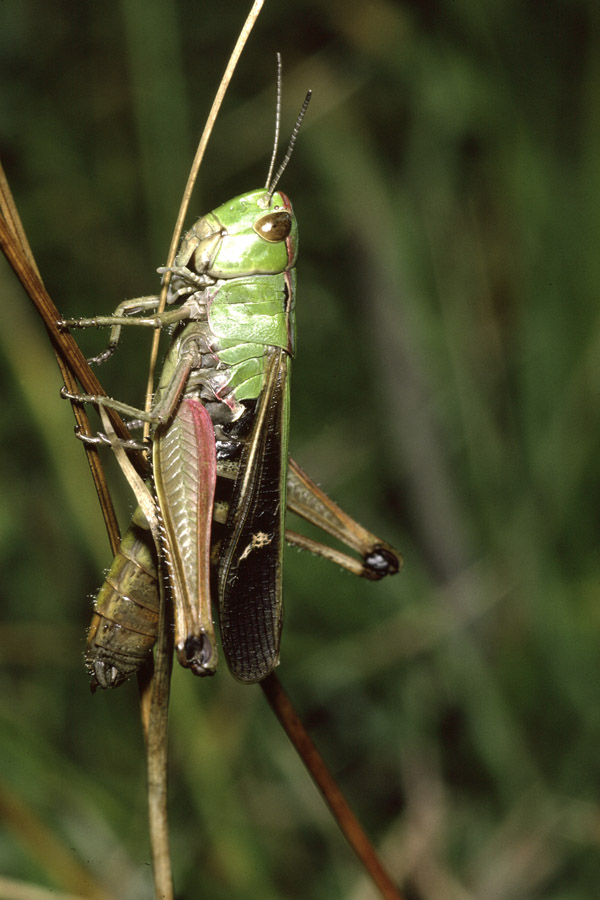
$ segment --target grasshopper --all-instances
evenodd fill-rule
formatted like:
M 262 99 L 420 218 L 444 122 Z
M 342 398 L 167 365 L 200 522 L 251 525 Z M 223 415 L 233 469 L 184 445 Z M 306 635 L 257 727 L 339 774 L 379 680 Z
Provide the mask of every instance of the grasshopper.
M 218 658 L 210 594 L 217 596 L 222 649 L 233 677 L 248 684 L 263 680 L 278 664 L 282 621 L 282 554 L 285 541 L 319 554 L 372 581 L 399 571 L 402 557 L 388 544 L 364 529 L 334 504 L 288 456 L 290 363 L 295 351 L 295 311 L 298 226 L 289 198 L 276 187 L 287 165 L 310 98 L 307 93 L 282 164 L 273 177 L 277 138 L 265 187 L 233 198 L 199 219 L 183 238 L 174 265 L 157 271 L 170 279 L 166 311 L 157 313 L 158 296 L 124 302 L 112 316 L 63 320 L 62 327 L 111 326 L 110 346 L 92 361 L 104 362 L 118 345 L 122 325 L 175 328 L 150 413 L 106 397 L 62 391 L 65 398 L 109 408 L 152 424 L 153 491 L 159 516 L 160 546 L 155 547 L 142 509 L 137 510 L 99 595 L 87 642 L 86 659 L 93 687 L 114 688 L 135 673 L 151 652 L 158 626 L 157 552 L 164 560 L 174 607 L 175 647 L 180 664 L 200 676 L 215 674 Z M 359 553 L 359 560 L 285 529 L 285 506 Z M 110 444 L 114 439 L 101 434 L 87 441 Z

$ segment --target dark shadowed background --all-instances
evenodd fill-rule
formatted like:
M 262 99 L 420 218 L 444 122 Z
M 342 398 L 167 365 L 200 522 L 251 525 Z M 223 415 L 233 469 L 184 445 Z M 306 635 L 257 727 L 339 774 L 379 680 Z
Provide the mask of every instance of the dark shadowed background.
M 600 17 L 594 0 L 536 2 L 268 0 L 231 86 L 204 165 L 188 222 L 230 197 L 264 184 L 272 144 L 276 50 L 284 55 L 283 142 L 309 86 L 314 98 L 281 188 L 291 196 L 300 224 L 298 354 L 293 373 L 291 453 L 348 511 L 405 553 L 402 576 L 371 586 L 317 559 L 289 550 L 285 577 L 286 621 L 279 674 L 352 803 L 410 900 L 586 900 L 597 895 L 600 872 L 600 614 L 597 551 L 600 340 Z M 90 479 L 44 330 L 8 268 L 1 268 L 0 618 L 0 875 L 60 889 L 73 885 L 48 835 L 122 900 L 151 897 L 142 743 L 135 685 L 90 697 L 82 660 L 85 628 L 110 552 Z M 155 292 L 196 141 L 250 2 L 6 0 L 0 6 L 0 154 L 47 288 L 64 316 L 109 313 L 122 299 Z M 372 898 L 357 866 L 257 689 L 235 684 L 224 667 L 210 683 L 175 671 L 172 700 L 171 824 L 176 883 L 182 899 Z M 135 332 L 100 374 L 109 391 L 134 404 L 142 401 L 150 336 Z M 113 478 L 124 526 L 133 503 L 117 470 Z M 105 346 L 103 333 L 77 335 L 88 356 Z

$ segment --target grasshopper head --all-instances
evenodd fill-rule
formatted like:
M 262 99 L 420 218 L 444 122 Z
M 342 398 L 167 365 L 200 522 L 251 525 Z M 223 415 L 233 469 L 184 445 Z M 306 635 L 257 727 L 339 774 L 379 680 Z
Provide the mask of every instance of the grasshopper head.
M 298 243 L 297 223 L 289 199 L 281 192 L 270 193 L 264 188 L 237 197 L 222 205 L 197 221 L 190 231 L 184 236 L 176 261 L 177 266 L 186 266 L 198 274 L 205 274 L 216 279 L 226 279 L 258 274 L 276 274 L 292 269 L 296 262 Z

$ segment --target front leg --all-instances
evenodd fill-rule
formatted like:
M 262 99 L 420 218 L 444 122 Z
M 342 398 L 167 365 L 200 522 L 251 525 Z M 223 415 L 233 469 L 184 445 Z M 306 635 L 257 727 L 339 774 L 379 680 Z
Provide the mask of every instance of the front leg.
M 118 323 L 123 324 L 128 324 L 131 316 L 157 308 L 159 301 L 158 295 L 150 295 L 122 301 L 110 316 L 102 316 L 87 318 L 77 318 L 60 320 L 59 325 L 62 327 L 79 328 L 104 326 Z
M 115 351 L 120 340 L 122 326 L 131 326 L 161 328 L 168 326 L 189 318 L 190 313 L 188 309 L 184 307 L 166 310 L 161 313 L 151 317 L 144 317 L 134 318 L 137 314 L 150 311 L 157 308 L 159 301 L 159 296 L 147 296 L 124 301 L 117 307 L 112 315 L 59 320 L 59 328 L 111 327 L 108 347 L 96 356 L 88 359 L 89 364 L 99 364 L 105 362 Z

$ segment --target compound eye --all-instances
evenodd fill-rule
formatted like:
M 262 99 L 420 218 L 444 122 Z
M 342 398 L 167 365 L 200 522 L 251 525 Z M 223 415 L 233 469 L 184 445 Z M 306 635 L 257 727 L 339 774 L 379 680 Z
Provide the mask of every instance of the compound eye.
M 289 212 L 285 211 L 277 211 L 268 214 L 262 217 L 254 223 L 253 228 L 256 233 L 267 241 L 273 243 L 281 242 L 289 236 L 292 226 L 292 218 Z

